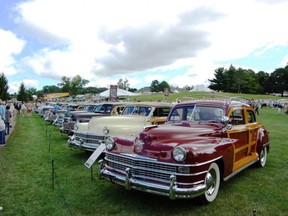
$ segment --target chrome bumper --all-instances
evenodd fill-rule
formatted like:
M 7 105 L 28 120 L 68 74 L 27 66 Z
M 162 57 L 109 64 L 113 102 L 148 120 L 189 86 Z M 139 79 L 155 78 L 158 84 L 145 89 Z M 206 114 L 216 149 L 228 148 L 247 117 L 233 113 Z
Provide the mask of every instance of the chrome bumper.
M 98 145 L 96 144 L 92 144 L 86 143 L 80 139 L 79 141 L 76 141 L 74 136 L 73 135 L 69 137 L 67 143 L 68 141 L 69 146 L 71 147 L 83 149 L 87 151 L 95 151 L 101 143 L 100 141 Z
M 170 176 L 170 185 L 166 185 L 148 182 L 147 181 L 134 178 L 130 172 L 130 168 L 125 169 L 126 175 L 121 175 L 107 170 L 103 163 L 103 160 L 99 160 L 99 178 L 102 179 L 104 178 L 114 183 L 124 186 L 128 190 L 133 189 L 154 194 L 168 197 L 173 200 L 174 199 L 187 199 L 197 197 L 205 193 L 206 186 L 205 184 L 201 184 L 188 188 L 181 188 L 177 187 L 176 177 L 173 175 Z

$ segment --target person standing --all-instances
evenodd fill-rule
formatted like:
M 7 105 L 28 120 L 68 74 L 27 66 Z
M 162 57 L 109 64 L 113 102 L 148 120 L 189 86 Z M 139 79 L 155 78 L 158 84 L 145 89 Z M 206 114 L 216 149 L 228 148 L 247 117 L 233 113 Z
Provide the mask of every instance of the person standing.
M 5 115 L 6 109 L 4 105 L 4 103 L 0 98 L 0 107 L 1 117 L 4 122 L 5 120 Z
M 14 104 L 12 100 L 9 100 L 7 104 L 8 105 L 10 106 L 10 111 L 13 117 L 14 115 L 15 117 L 15 109 Z
M 25 103 L 26 102 L 22 101 L 20 111 L 23 117 L 26 116 L 27 112 L 27 108 Z
M 29 102 L 29 104 L 28 102 L 26 106 L 27 110 L 27 115 L 31 117 L 33 108 L 33 104 Z
M 5 142 L 5 124 L 2 118 L 0 118 L 0 146 L 3 145 L 7 144 Z M 0 113 L 2 116 L 1 110 Z
M 21 107 L 21 103 L 20 102 L 16 102 L 14 105 L 15 109 L 17 110 L 17 114 L 20 114 Z
M 0 98 L 0 112 L 1 116 L 0 125 L 0 144 L 6 144 L 5 141 L 5 116 L 6 110 L 5 108 L 4 103 Z
M 10 110 L 10 106 L 8 105 L 6 106 L 5 121 L 5 135 L 9 135 L 10 131 L 11 121 L 12 115 Z

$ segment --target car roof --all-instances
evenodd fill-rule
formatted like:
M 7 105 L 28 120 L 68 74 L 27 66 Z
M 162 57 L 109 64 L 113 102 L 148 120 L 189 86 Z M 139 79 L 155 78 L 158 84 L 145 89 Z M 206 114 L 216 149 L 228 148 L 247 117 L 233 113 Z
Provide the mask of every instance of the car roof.
M 146 106 L 161 107 L 173 107 L 175 104 L 167 102 L 131 102 L 126 104 L 129 106 L 129 105 L 132 106 Z
M 209 106 L 229 107 L 242 106 L 250 107 L 250 101 L 246 99 L 242 99 L 233 97 L 232 98 L 226 99 L 213 99 L 215 98 L 209 99 L 197 99 L 181 102 L 176 105 L 177 106 L 196 104 L 198 105 Z

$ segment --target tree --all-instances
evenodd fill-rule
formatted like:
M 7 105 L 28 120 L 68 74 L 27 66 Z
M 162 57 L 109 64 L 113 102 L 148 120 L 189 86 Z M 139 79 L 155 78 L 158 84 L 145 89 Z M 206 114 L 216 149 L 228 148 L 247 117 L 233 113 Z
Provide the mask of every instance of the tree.
M 9 98 L 8 88 L 9 88 L 7 79 L 4 74 L 3 72 L 0 76 L 0 99 L 5 100 L 3 101 L 7 101 Z
M 226 83 L 227 85 L 226 73 L 225 69 L 222 67 L 220 68 L 218 68 L 214 70 L 214 74 L 215 78 L 211 79 L 207 79 L 212 83 L 207 87 L 210 88 L 211 90 L 218 91 L 224 91 L 225 89 Z
M 107 90 L 107 88 L 103 87 L 98 88 L 96 87 L 92 87 L 90 86 L 83 89 L 84 90 L 84 94 L 89 93 L 95 94 L 100 93 Z
M 214 74 L 215 78 L 208 80 L 212 83 L 207 87 L 213 90 L 218 91 L 237 93 L 249 93 L 253 94 L 255 93 L 259 93 L 261 87 L 258 81 L 258 78 L 256 74 L 253 70 L 249 69 L 248 70 L 240 68 L 236 69 L 235 67 L 231 65 L 228 70 L 223 68 L 224 67 L 216 69 Z
M 260 89 L 260 85 L 258 81 L 257 75 L 256 74 L 253 70 L 249 69 L 247 70 L 243 70 L 243 75 L 242 73 L 243 79 L 243 83 L 241 87 L 241 91 L 242 93 L 251 94 L 255 94 L 259 93 Z
M 153 92 L 159 92 L 160 91 L 159 88 L 159 81 L 157 80 L 153 80 L 151 83 L 150 87 L 150 91 Z
M 227 92 L 238 93 L 242 91 L 240 90 L 239 89 L 239 85 L 242 81 L 243 80 L 239 80 L 239 76 L 237 76 L 237 72 L 236 68 L 232 65 L 231 64 L 228 70 L 226 70 L 226 74 L 225 78 L 226 78 L 225 82 L 224 91 Z
M 128 91 L 132 92 L 136 92 L 137 90 L 137 88 L 129 88 Z
M 164 92 L 166 88 L 167 88 L 170 93 L 170 86 L 166 81 L 162 81 L 158 86 L 158 90 Z
M 27 102 L 28 100 L 28 99 L 25 86 L 24 87 L 24 83 L 21 83 L 18 91 L 17 100 L 20 101 Z
M 43 88 L 43 92 L 44 94 L 53 93 L 59 93 L 63 90 L 57 86 L 53 85 L 51 86 L 44 86 Z
M 125 80 L 121 79 L 119 79 L 119 81 L 117 83 L 118 88 L 121 89 L 128 90 L 130 85 L 128 80 L 126 77 Z
M 37 90 L 36 93 L 37 98 L 43 98 L 44 97 L 43 90 Z
M 288 90 L 288 66 L 285 67 L 276 69 L 274 72 L 272 72 L 268 80 L 269 80 L 270 85 L 272 83 L 274 84 L 270 86 L 271 88 L 271 92 L 278 93 L 280 93 L 283 98 L 284 91 Z
M 194 86 L 193 85 L 191 86 L 186 85 L 182 88 L 186 90 L 184 91 L 189 91 L 193 90 Z
M 33 96 L 37 96 L 37 90 L 34 88 L 28 88 L 30 89 L 26 90 L 27 97 L 29 101 L 33 101 L 34 100 Z
M 259 71 L 256 75 L 257 81 L 258 79 L 259 86 L 258 93 L 263 94 L 264 94 L 268 93 L 270 88 L 269 85 L 268 78 L 269 80 L 269 73 L 263 71 Z
M 61 78 L 62 82 L 58 83 L 58 86 L 62 87 L 62 91 L 64 92 L 68 92 L 72 98 L 75 98 L 77 94 L 79 94 L 84 86 L 89 83 L 89 81 L 85 79 L 82 79 L 80 75 L 78 75 L 72 78 L 64 76 Z

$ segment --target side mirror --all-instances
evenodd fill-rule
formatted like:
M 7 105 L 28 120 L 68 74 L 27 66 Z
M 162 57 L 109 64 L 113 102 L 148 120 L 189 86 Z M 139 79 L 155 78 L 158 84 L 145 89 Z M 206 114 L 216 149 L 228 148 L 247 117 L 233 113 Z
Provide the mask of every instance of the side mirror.
M 221 119 L 221 123 L 225 125 L 229 124 L 230 119 L 229 121 L 229 117 L 225 116 L 222 116 Z
M 229 117 L 225 116 L 222 116 L 221 119 L 221 123 L 224 125 L 223 132 L 225 131 L 226 133 L 227 130 L 231 130 L 232 128 L 232 124 L 230 124 L 230 120 Z

